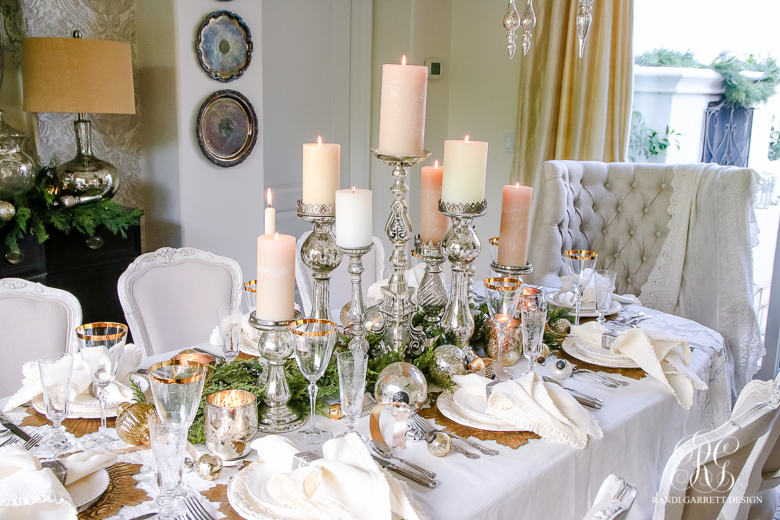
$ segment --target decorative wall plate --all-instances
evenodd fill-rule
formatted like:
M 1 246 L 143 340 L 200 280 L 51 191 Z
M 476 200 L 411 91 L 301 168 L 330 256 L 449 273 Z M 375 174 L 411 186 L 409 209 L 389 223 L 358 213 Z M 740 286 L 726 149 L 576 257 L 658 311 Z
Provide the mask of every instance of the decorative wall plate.
M 210 161 L 219 166 L 226 167 L 234 166 L 244 161 L 251 152 L 257 140 L 258 127 L 256 114 L 252 105 L 245 96 L 235 90 L 220 90 L 209 96 L 202 105 L 197 118 L 196 131 L 198 142 L 203 153 Z
M 218 11 L 210 14 L 204 19 L 199 29 L 195 47 L 200 65 L 213 79 L 223 82 L 228 82 L 239 78 L 250 64 L 253 47 L 250 30 L 239 16 L 229 11 Z

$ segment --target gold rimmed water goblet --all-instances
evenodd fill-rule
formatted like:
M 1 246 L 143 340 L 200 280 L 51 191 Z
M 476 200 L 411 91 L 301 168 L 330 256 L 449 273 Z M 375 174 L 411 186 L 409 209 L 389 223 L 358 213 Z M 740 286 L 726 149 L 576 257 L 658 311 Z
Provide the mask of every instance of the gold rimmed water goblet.
M 159 362 L 149 367 L 148 372 L 152 394 L 157 412 L 161 419 L 168 427 L 188 429 L 193 421 L 199 406 L 208 368 L 204 365 L 195 361 L 180 359 Z
M 512 322 L 518 306 L 518 301 L 523 291 L 524 284 L 520 279 L 504 277 L 492 277 L 484 280 L 485 293 L 489 314 L 496 326 L 498 350 L 498 361 L 501 365 L 504 337 L 504 329 Z
M 114 439 L 108 435 L 106 424 L 106 409 L 108 394 L 107 388 L 114 380 L 123 355 L 128 329 L 126 325 L 113 322 L 97 322 L 80 325 L 76 330 L 79 350 L 83 362 L 89 371 L 90 377 L 97 390 L 96 395 L 99 401 L 101 410 L 101 421 L 99 435 L 93 439 L 94 444 L 107 449 L 111 447 Z
M 575 295 L 575 325 L 580 325 L 580 312 L 582 300 L 582 290 L 587 287 L 593 274 L 598 255 L 596 252 L 585 250 L 568 250 L 563 254 L 568 273 Z
M 257 291 L 256 286 L 257 283 L 256 280 L 251 280 L 243 283 L 243 290 L 244 298 L 247 308 L 247 312 L 251 313 L 256 310 L 256 295 Z
M 335 322 L 321 319 L 307 318 L 291 322 L 290 327 L 294 340 L 295 346 L 294 350 L 296 361 L 301 372 L 309 382 L 308 389 L 310 401 L 310 421 L 307 429 L 296 432 L 295 439 L 306 444 L 318 444 L 332 438 L 332 432 L 318 429 L 315 424 L 315 407 L 318 388 L 316 383 L 323 375 L 328 365 L 337 336 L 337 326 Z

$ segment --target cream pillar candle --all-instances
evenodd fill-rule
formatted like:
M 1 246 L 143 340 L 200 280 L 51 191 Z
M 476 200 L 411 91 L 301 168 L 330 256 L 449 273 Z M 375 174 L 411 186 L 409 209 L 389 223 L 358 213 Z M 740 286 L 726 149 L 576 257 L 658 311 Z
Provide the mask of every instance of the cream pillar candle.
M 335 236 L 337 245 L 344 248 L 356 248 L 369 246 L 372 242 L 372 191 L 365 189 L 358 189 L 354 187 L 350 189 L 343 189 L 335 192 L 336 210 Z
M 340 144 L 322 143 L 322 139 L 318 136 L 318 143 L 303 143 L 303 175 L 302 182 L 303 186 L 302 201 L 306 204 L 335 204 L 335 192 L 340 186 Z
M 488 147 L 488 142 L 470 141 L 468 135 L 464 140 L 445 140 L 444 147 L 444 164 L 442 184 L 442 201 L 449 203 L 461 204 L 466 203 L 476 203 L 484 200 Z
M 440 243 L 449 228 L 450 223 L 450 219 L 438 211 L 438 202 L 441 197 L 442 189 L 442 179 L 443 169 L 436 160 L 434 166 L 428 166 L 422 167 L 421 176 L 421 223 L 420 230 L 421 240 L 425 243 Z
M 517 185 L 504 185 L 503 194 L 497 262 L 501 265 L 519 267 L 526 265 L 527 250 L 530 228 L 529 223 L 533 190 L 531 187 Z
M 268 206 L 265 210 L 264 234 L 269 235 L 274 234 L 276 230 L 275 223 L 275 210 L 272 206 L 272 195 L 270 187 L 267 192 L 267 202 Z
M 283 321 L 293 319 L 294 313 L 295 279 L 295 237 L 275 233 L 271 235 L 263 235 L 257 238 L 257 258 L 256 315 L 258 319 L 268 321 Z
M 401 64 L 383 64 L 380 109 L 380 121 L 378 149 L 380 153 L 398 156 L 422 154 L 424 145 L 428 68 L 424 66 L 406 65 L 406 57 L 404 56 Z

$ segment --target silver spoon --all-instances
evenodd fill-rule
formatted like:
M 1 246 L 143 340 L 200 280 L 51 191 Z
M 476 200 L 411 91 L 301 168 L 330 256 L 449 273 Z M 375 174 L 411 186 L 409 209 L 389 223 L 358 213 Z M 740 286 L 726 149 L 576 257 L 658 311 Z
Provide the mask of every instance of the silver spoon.
M 372 439 L 369 443 L 372 450 L 381 457 L 390 459 L 394 459 L 416 470 L 430 479 L 436 479 L 436 473 L 424 469 L 414 464 L 394 455 L 391 449 L 386 444 Z

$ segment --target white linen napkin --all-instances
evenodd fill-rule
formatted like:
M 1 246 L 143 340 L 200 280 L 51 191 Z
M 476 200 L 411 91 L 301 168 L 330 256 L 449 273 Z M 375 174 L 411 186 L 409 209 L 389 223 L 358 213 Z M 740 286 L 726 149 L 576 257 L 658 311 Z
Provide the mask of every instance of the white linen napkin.
M 255 350 L 260 338 L 260 331 L 249 325 L 250 312 L 242 315 L 241 324 L 241 336 L 240 338 L 241 346 L 247 347 Z M 218 325 L 213 329 L 209 339 L 209 343 L 214 346 L 221 346 L 221 339 Z
M 67 475 L 65 485 L 67 486 L 101 469 L 107 468 L 115 463 L 117 459 L 117 455 L 106 451 L 92 451 L 88 452 L 78 452 L 57 460 L 63 464 L 67 470 Z
M 134 395 L 129 385 L 128 376 L 140 363 L 143 357 L 140 348 L 131 343 L 125 345 L 121 361 L 114 381 L 108 387 L 108 402 L 115 402 L 130 401 Z M 88 369 L 81 357 L 81 353 L 76 353 L 73 358 L 73 365 L 71 381 L 71 403 L 75 405 L 98 405 L 99 401 L 89 394 L 89 388 L 92 383 Z M 39 369 L 36 361 L 31 361 L 24 364 L 22 368 L 24 378 L 22 382 L 22 388 L 15 393 L 4 406 L 5 413 L 31 400 L 42 393 Z
M 708 388 L 707 384 L 688 368 L 691 360 L 691 349 L 687 342 L 681 338 L 660 330 L 637 328 L 631 328 L 620 333 L 610 347 L 610 352 L 615 355 L 620 354 L 628 357 L 637 363 L 645 372 L 668 388 L 675 396 L 681 406 L 687 410 L 691 408 L 695 389 L 703 390 Z M 596 322 L 591 322 L 584 325 L 572 327 L 571 334 L 580 342 L 585 342 L 589 349 L 601 349 L 601 336 L 607 329 Z
M 50 469 L 42 469 L 39 461 L 21 446 L 11 445 L 0 448 L 0 519 L 17 520 L 76 520 L 77 511 L 67 490 Z
M 422 262 L 414 267 L 405 271 L 405 278 L 407 285 L 411 288 L 417 288 L 419 284 L 418 280 L 421 280 L 424 275 L 426 264 Z M 383 300 L 384 296 L 381 288 L 389 286 L 389 278 L 374 283 L 368 288 L 367 295 L 367 299 L 376 302 Z
M 558 306 L 574 307 L 574 297 L 573 288 L 569 276 L 560 276 L 560 292 L 553 297 Z M 582 306 L 595 308 L 595 289 L 596 279 L 604 278 L 594 272 L 590 282 L 583 292 L 583 297 Z M 620 295 L 613 292 L 612 300 L 625 304 L 641 304 L 639 298 L 632 294 Z
M 536 373 L 529 373 L 519 378 L 499 383 L 495 385 L 488 401 L 487 412 L 515 426 L 521 431 L 531 431 L 546 439 L 567 444 L 583 450 L 587 446 L 588 436 L 599 439 L 604 436 L 596 419 L 588 412 L 565 390 L 557 385 L 544 382 Z M 485 387 L 491 380 L 476 374 L 453 376 L 453 382 L 475 395 L 485 395 Z
M 293 455 L 302 451 L 284 436 L 272 435 L 256 440 L 252 444 L 262 462 L 263 477 L 254 481 L 257 488 L 251 490 L 254 496 L 263 499 L 264 506 L 268 507 L 282 518 L 344 520 L 401 518 L 408 520 L 421 520 L 426 518 L 420 506 L 414 500 L 406 484 L 397 480 L 374 462 L 364 445 L 355 434 L 329 440 L 322 446 L 323 458 L 313 461 L 309 466 L 291 470 Z

